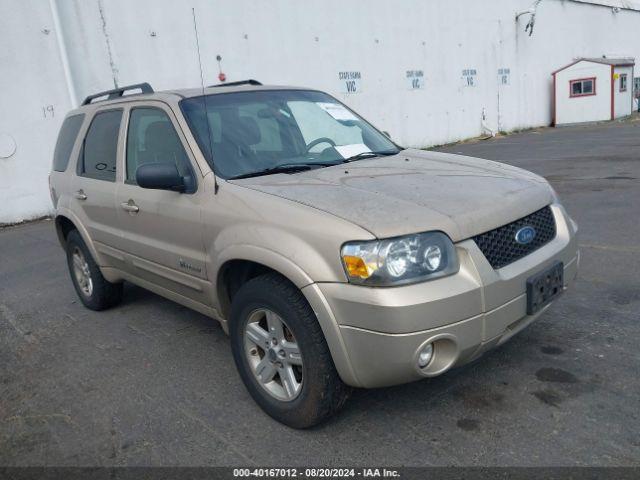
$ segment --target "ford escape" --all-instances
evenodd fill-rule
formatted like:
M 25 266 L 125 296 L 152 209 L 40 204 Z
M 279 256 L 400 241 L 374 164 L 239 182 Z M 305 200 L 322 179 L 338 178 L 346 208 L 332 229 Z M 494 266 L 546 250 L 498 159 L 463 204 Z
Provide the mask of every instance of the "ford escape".
M 126 280 L 218 320 L 230 337 L 234 361 L 248 392 L 269 415 L 291 427 L 304 428 L 318 423 L 340 409 L 352 387 L 382 387 L 439 375 L 506 341 L 536 319 L 576 277 L 579 260 L 575 225 L 544 178 L 521 169 L 482 159 L 402 148 L 333 97 L 316 90 L 262 85 L 253 80 L 202 89 L 156 92 L 146 83 L 91 95 L 65 118 L 54 153 L 50 184 L 58 236 L 66 254 L 72 282 L 83 305 L 96 311 L 115 306 L 121 299 Z

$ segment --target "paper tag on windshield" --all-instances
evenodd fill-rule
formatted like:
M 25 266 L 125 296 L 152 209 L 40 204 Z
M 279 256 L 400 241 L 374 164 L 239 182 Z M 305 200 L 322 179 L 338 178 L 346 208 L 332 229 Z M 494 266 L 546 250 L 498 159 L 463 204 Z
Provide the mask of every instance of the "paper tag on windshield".
M 371 150 L 364 144 L 353 144 L 349 145 L 334 146 L 334 148 L 342 157 L 346 159 L 364 152 L 370 152 Z
M 320 102 L 316 102 L 317 105 L 335 119 L 340 121 L 353 120 L 357 120 L 357 118 L 348 110 L 340 104 L 332 103 Z

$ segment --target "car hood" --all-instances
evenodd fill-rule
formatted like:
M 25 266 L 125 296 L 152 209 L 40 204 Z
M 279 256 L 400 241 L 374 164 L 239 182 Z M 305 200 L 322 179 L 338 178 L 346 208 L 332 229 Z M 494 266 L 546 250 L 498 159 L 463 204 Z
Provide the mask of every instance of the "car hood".
M 330 213 L 360 226 L 380 239 L 411 233 L 433 230 L 443 231 L 455 242 L 474 236 L 523 217 L 553 202 L 554 193 L 543 178 L 525 170 L 492 161 L 456 155 L 408 149 L 394 156 L 360 160 L 356 162 L 293 174 L 279 174 L 232 181 L 232 183 L 297 202 Z

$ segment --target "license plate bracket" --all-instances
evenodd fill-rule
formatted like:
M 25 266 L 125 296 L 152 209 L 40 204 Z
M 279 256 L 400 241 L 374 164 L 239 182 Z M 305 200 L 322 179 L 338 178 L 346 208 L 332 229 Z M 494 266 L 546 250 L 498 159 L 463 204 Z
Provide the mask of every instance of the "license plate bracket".
M 527 279 L 526 283 L 527 297 L 527 314 L 531 315 L 537 312 L 559 296 L 563 291 L 564 280 L 563 282 L 564 267 L 562 262 L 557 261 L 550 267 Z

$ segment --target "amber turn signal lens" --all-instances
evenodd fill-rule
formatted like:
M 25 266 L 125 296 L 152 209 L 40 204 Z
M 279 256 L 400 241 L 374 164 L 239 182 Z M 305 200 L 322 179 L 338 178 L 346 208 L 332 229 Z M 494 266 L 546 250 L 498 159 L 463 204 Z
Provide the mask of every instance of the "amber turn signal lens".
M 365 279 L 369 277 L 370 275 L 369 271 L 363 259 L 359 257 L 346 255 L 343 258 L 343 259 L 347 272 L 351 277 L 356 277 Z

